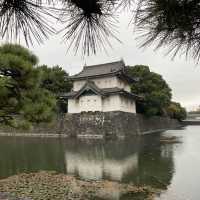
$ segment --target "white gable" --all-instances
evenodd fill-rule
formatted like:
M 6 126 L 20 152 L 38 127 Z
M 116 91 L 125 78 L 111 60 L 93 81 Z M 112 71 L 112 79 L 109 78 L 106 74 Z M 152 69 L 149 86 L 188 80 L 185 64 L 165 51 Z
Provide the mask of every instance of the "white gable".
M 93 79 L 89 79 L 92 81 L 96 84 L 97 87 L 102 88 L 112 88 L 117 87 L 123 89 L 128 92 L 132 91 L 131 90 L 130 86 L 127 82 L 122 80 L 115 76 L 111 77 L 105 77 Z M 73 82 L 73 91 L 78 91 L 85 85 L 86 81 L 87 80 L 78 80 Z

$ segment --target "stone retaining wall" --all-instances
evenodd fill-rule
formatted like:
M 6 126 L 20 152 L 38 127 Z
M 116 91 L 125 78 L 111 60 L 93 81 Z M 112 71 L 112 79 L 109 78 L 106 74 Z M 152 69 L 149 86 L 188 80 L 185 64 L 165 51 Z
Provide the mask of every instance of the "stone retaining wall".
M 88 113 L 74 114 L 67 114 L 64 120 L 63 125 L 62 134 L 66 134 L 72 136 L 85 137 L 89 136 L 90 137 L 94 136 L 95 137 L 124 137 L 128 136 L 139 135 L 171 129 L 174 129 L 181 126 L 179 122 L 176 120 L 171 119 L 162 117 L 157 117 L 147 118 L 142 115 L 122 112 L 109 112 L 105 113 L 99 112 L 92 113 L 86 112 Z
M 87 112 L 79 114 L 67 114 L 59 118 L 50 124 L 44 124 L 36 125 L 33 129 L 28 131 L 22 130 L 16 130 L 8 128 L 0 128 L 0 135 L 12 136 L 15 134 L 21 136 L 33 136 L 44 137 L 54 137 L 62 137 L 64 136 L 69 137 L 94 138 L 110 138 L 117 137 L 121 138 L 129 136 L 138 135 L 161 131 L 169 129 L 174 129 L 181 126 L 179 122 L 175 120 L 167 118 L 161 117 L 155 117 L 147 118 L 142 115 L 122 112 L 118 111 L 114 112 Z

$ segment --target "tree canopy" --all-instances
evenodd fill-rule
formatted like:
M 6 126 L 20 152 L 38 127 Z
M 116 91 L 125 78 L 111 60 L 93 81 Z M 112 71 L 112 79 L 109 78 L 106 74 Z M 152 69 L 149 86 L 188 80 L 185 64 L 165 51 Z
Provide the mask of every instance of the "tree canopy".
M 69 79 L 69 77 L 68 73 L 60 67 L 58 66 L 48 67 L 47 65 L 37 66 L 37 70 L 39 70 L 41 74 L 41 81 L 40 86 L 45 89 L 49 91 L 54 95 L 56 99 L 57 105 L 55 109 L 57 113 L 66 113 L 67 111 L 67 102 L 59 98 L 59 96 L 60 94 L 70 92 L 72 88 L 72 83 Z
M 186 119 L 187 115 L 185 108 L 183 108 L 180 104 L 180 103 L 175 102 L 171 102 L 167 109 L 167 111 L 168 115 L 172 118 L 178 119 L 180 121 Z
M 41 87 L 46 89 L 52 92 L 53 94 L 58 95 L 61 93 L 66 93 L 70 91 L 72 87 L 72 84 L 68 77 L 69 77 L 68 73 L 60 67 L 59 66 L 55 66 L 51 67 L 51 68 L 46 65 L 41 65 L 43 66 L 38 66 L 37 69 L 42 73 L 41 76 Z
M 187 55 L 192 55 L 195 59 L 199 60 L 200 56 L 200 44 L 199 40 L 200 18 L 200 6 L 198 1 L 194 0 L 83 0 L 9 0 L 0 0 L 0 34 L 2 38 L 6 38 L 10 40 L 18 39 L 22 36 L 28 44 L 36 40 L 39 44 L 51 35 L 59 32 L 63 32 L 63 39 L 76 51 L 80 48 L 84 54 L 88 54 L 95 53 L 99 50 L 105 50 L 107 46 L 111 46 L 110 38 L 114 38 L 119 41 L 116 35 L 116 27 L 118 22 L 117 18 L 119 11 L 123 10 L 127 12 L 128 9 L 130 13 L 130 20 L 133 19 L 130 24 L 133 24 L 134 28 L 145 39 L 141 46 L 147 46 L 153 42 L 157 42 L 157 48 L 167 45 L 169 52 L 173 51 L 175 56 L 179 52 L 184 53 Z M 59 30 L 55 30 L 54 21 L 58 21 L 62 26 Z
M 175 118 L 181 120 L 185 117 L 184 108 L 182 108 L 180 104 L 173 102 L 171 102 L 172 96 L 171 89 L 167 83 L 163 78 L 162 76 L 156 73 L 150 71 L 149 67 L 148 66 L 140 65 L 135 65 L 137 66 L 129 67 L 127 68 L 128 74 L 132 77 L 136 77 L 138 78 L 138 82 L 132 84 L 131 88 L 133 93 L 137 94 L 144 97 L 143 101 L 138 101 L 137 104 L 137 112 L 145 114 L 147 116 L 152 116 L 156 115 L 165 116 L 169 115 L 170 117 Z
M 191 55 L 195 59 L 199 60 L 200 56 L 200 34 L 199 36 L 200 28 L 200 6 L 199 1 L 193 0 L 139 0 L 138 3 L 135 18 L 136 27 L 141 33 L 144 39 L 143 46 L 147 46 L 155 41 L 157 48 L 159 48 L 167 45 L 169 53 L 173 52 L 174 57 L 177 53 L 186 54 L 186 56 Z
M 40 87 L 41 74 L 34 66 L 38 63 L 38 58 L 27 49 L 19 45 L 4 44 L 0 48 L 0 123 L 2 123 L 14 126 L 26 126 L 32 123 L 36 123 L 48 121 L 52 118 L 56 102 L 53 94 L 44 88 Z
M 169 106 L 171 99 L 172 96 L 170 87 L 168 85 L 162 77 L 162 76 L 156 73 L 150 71 L 149 67 L 147 66 L 141 65 L 137 65 L 133 67 L 129 67 L 128 72 L 129 70 L 129 75 L 134 76 L 132 77 L 137 77 L 139 81 L 133 84 L 132 85 L 132 92 L 140 95 L 144 96 L 144 101 L 140 103 L 139 108 L 139 112 L 143 112 L 147 115 L 151 116 L 152 115 L 162 115 L 166 107 Z

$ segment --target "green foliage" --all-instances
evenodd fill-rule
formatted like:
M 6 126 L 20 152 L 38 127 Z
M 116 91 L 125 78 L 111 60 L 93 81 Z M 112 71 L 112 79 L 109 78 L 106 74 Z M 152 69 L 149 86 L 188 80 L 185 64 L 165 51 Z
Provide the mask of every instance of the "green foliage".
M 141 113 L 143 113 L 148 116 L 157 115 L 161 115 L 165 114 L 165 108 L 167 108 L 170 104 L 171 98 L 172 96 L 170 87 L 168 85 L 161 75 L 157 74 L 158 73 L 151 72 L 148 66 L 141 65 L 137 65 L 133 67 L 128 67 L 128 74 L 133 77 L 136 77 L 140 80 L 132 85 L 132 92 L 136 94 L 140 95 L 144 97 L 144 100 L 137 103 L 137 111 Z
M 66 113 L 67 111 L 67 102 L 58 98 L 61 93 L 66 93 L 70 91 L 72 87 L 72 83 L 69 79 L 69 77 L 68 73 L 60 67 L 59 66 L 55 66 L 51 68 L 45 65 L 44 65 L 37 67 L 37 68 L 41 74 L 41 87 L 49 91 L 57 97 L 56 110 L 56 112 L 61 113 Z
M 9 54 L 14 55 L 18 57 L 19 57 L 25 61 L 27 61 L 31 63 L 32 65 L 36 65 L 38 63 L 38 59 L 36 55 L 35 55 L 27 49 L 20 45 L 16 44 L 15 45 L 11 44 L 5 44 L 1 46 L 0 47 L 0 54 L 6 55 Z
M 175 102 L 171 102 L 171 103 L 167 109 L 167 112 L 170 117 L 176 119 L 180 121 L 186 119 L 187 116 L 186 109 L 181 106 L 180 103 Z
M 39 0 L 2 0 L 0 8 L 1 18 L 0 34 L 1 38 L 9 39 L 10 41 L 14 39 L 18 41 L 21 37 L 27 44 L 31 44 L 35 41 L 41 43 L 50 36 L 58 32 L 63 32 L 63 38 L 71 48 L 77 51 L 79 48 L 83 54 L 96 54 L 98 50 L 105 50 L 112 45 L 111 38 L 120 41 L 116 36 L 116 29 L 118 21 L 118 12 L 123 10 L 130 14 L 130 19 L 133 19 L 135 29 L 145 39 L 142 44 L 147 47 L 154 42 L 156 42 L 156 47 L 159 48 L 167 45 L 169 53 L 174 52 L 174 56 L 178 52 L 185 53 L 187 57 L 190 53 L 196 60 L 200 60 L 200 43 L 199 39 L 200 23 L 200 6 L 199 1 L 195 0 L 106 0 L 49 0 L 45 1 Z M 60 30 L 56 30 L 54 23 L 55 21 L 61 24 Z
M 39 71 L 34 67 L 38 60 L 36 56 L 32 54 L 29 50 L 17 45 L 6 44 L 0 47 L 0 112 L 0 123 L 2 123 L 14 126 L 24 126 L 26 127 L 32 123 L 37 123 L 41 122 L 48 121 L 52 118 L 55 105 L 56 101 L 54 96 L 49 91 L 45 89 L 40 87 L 41 75 Z
M 167 45 L 169 53 L 173 52 L 174 57 L 178 52 L 187 56 L 190 55 L 199 61 L 200 57 L 200 50 L 199 52 L 200 44 L 199 35 L 200 23 L 199 25 L 200 17 L 200 6 L 199 1 L 193 0 L 138 0 L 135 18 L 136 28 L 144 39 L 143 46 L 148 46 L 153 43 L 157 43 L 157 48 L 159 48 Z
M 45 65 L 43 65 L 36 68 L 42 73 L 41 83 L 41 87 L 46 89 L 50 91 L 55 94 L 58 94 L 68 92 L 70 91 L 72 87 L 72 83 L 70 81 L 68 77 L 69 77 L 68 73 L 65 72 L 61 67 L 57 66 L 55 66 L 51 68 Z
M 140 80 L 137 82 L 132 84 L 132 92 L 136 94 L 141 95 L 145 98 L 143 99 L 145 100 L 137 102 L 137 111 L 146 115 L 146 116 L 163 115 L 167 115 L 172 118 L 177 119 L 180 121 L 185 119 L 186 117 L 186 112 L 185 108 L 181 107 L 180 103 L 172 102 L 171 101 L 172 96 L 170 87 L 168 85 L 161 75 L 157 74 L 158 73 L 151 72 L 148 66 L 141 65 L 137 65 L 133 67 L 128 67 L 128 74 L 133 77 L 136 77 Z

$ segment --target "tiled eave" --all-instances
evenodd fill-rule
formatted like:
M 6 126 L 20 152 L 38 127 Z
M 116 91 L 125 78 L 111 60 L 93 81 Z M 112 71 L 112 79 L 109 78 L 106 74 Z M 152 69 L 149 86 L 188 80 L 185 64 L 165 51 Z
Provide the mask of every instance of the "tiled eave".
M 138 95 L 128 92 L 122 89 L 118 88 L 114 87 L 116 88 L 104 88 L 100 90 L 102 91 L 98 94 L 96 95 L 99 95 L 103 97 L 104 97 L 112 95 L 119 94 L 123 96 L 127 96 L 126 97 L 138 100 L 142 99 L 142 97 Z M 78 96 L 79 91 L 75 92 L 74 90 L 73 92 L 61 94 L 60 97 L 60 98 L 65 99 L 76 99 L 80 97 L 82 95 Z

